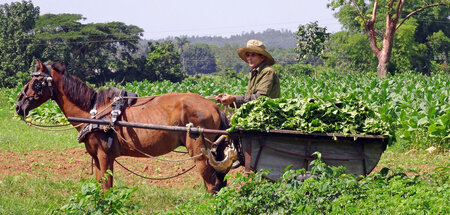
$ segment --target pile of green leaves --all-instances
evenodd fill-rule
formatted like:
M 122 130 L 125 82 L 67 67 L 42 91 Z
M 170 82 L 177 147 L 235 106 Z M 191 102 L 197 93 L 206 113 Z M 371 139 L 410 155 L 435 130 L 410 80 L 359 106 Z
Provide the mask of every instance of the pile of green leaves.
M 437 168 L 434 172 L 424 175 L 407 176 L 402 170 L 385 168 L 374 174 L 359 181 L 354 175 L 344 174 L 344 168 L 328 166 L 321 161 L 321 156 L 317 152 L 318 158 L 312 162 L 311 174 L 312 176 L 302 181 L 295 178 L 300 174 L 305 174 L 305 169 L 291 170 L 287 169 L 278 182 L 271 182 L 263 177 L 269 171 L 262 171 L 246 176 L 238 175 L 228 187 L 224 188 L 215 196 L 205 195 L 200 198 L 194 198 L 179 206 L 174 210 L 166 213 L 171 214 L 448 214 L 450 208 L 448 201 L 450 194 L 448 167 Z
M 267 131 L 273 129 L 278 130 L 282 129 L 287 130 L 296 130 L 311 133 L 315 132 L 324 133 L 363 134 L 368 134 L 389 135 L 389 127 L 387 123 L 381 120 L 379 115 L 362 101 L 353 96 L 341 96 L 335 97 L 325 100 L 319 98 L 293 99 L 280 98 L 278 99 L 271 99 L 262 95 L 256 100 L 243 104 L 231 118 L 232 125 L 231 132 L 237 128 L 249 130 L 256 130 Z

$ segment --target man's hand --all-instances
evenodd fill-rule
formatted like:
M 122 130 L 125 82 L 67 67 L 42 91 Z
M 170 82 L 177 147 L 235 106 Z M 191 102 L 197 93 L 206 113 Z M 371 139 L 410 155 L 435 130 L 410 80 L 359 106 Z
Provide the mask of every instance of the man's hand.
M 217 102 L 225 106 L 227 106 L 235 102 L 236 101 L 236 97 L 237 96 L 233 95 L 220 94 L 215 97 L 216 101 Z

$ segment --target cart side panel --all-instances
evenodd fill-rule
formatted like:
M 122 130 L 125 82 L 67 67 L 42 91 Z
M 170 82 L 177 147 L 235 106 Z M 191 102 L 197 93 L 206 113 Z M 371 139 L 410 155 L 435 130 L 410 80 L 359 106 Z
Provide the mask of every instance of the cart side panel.
M 292 165 L 291 169 L 298 169 L 302 168 L 309 169 L 309 164 L 314 158 L 311 154 L 317 151 L 321 152 L 323 161 L 327 164 L 333 166 L 343 166 L 347 168 L 346 172 L 355 175 L 364 175 L 368 174 L 374 169 L 378 162 L 382 153 L 385 149 L 385 143 L 376 139 L 367 140 L 361 139 L 354 140 L 350 138 L 346 138 L 336 141 L 330 137 L 322 138 L 324 137 L 314 138 L 308 137 L 306 138 L 300 135 L 282 135 L 261 133 L 259 134 L 247 134 L 241 137 L 241 141 L 244 149 L 247 141 L 251 140 L 251 169 L 258 171 L 264 169 L 272 169 L 271 173 L 267 176 L 270 180 L 276 180 L 280 177 L 287 165 Z
M 291 169 L 307 168 L 308 161 L 303 158 L 296 155 L 291 154 L 287 154 L 283 152 L 273 150 L 272 147 L 276 149 L 284 149 L 282 150 L 291 149 L 295 152 L 304 153 L 300 146 L 305 143 L 293 144 L 277 138 L 270 138 L 270 140 L 266 140 L 266 144 L 263 144 L 255 137 L 252 142 L 251 168 L 257 171 L 265 169 L 271 169 L 271 173 L 267 177 L 272 180 L 276 180 L 282 175 L 284 170 L 288 165 L 292 165 Z M 266 145 L 267 143 L 270 144 L 270 148 Z

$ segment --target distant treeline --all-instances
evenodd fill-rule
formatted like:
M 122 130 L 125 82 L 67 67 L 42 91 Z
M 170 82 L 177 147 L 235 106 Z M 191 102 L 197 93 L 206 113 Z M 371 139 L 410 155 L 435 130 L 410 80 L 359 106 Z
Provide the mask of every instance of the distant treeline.
M 240 46 L 244 46 L 248 40 L 252 39 L 256 39 L 262 41 L 269 47 L 273 47 L 286 49 L 295 48 L 296 44 L 296 40 L 294 39 L 295 33 L 289 30 L 280 30 L 268 29 L 262 32 L 255 32 L 253 31 L 227 37 L 215 36 L 184 36 L 190 43 L 194 44 L 203 43 L 201 44 L 215 45 L 221 47 L 228 44 L 237 44 Z M 168 37 L 157 41 L 164 41 L 168 40 L 175 41 L 177 37 Z

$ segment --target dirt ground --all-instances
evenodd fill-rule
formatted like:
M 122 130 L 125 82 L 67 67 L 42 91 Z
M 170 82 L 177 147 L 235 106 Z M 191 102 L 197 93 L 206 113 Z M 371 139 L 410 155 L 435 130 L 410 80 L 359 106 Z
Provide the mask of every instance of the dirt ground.
M 0 177 L 11 175 L 27 174 L 32 177 L 44 177 L 56 180 L 59 179 L 65 179 L 78 180 L 82 178 L 95 178 L 95 174 L 91 175 L 92 170 L 91 163 L 91 158 L 84 149 L 70 149 L 63 152 L 47 151 L 45 150 L 19 154 L 4 150 L 0 150 Z M 176 175 L 192 167 L 195 163 L 191 160 L 180 162 L 171 162 L 161 161 L 149 158 L 119 157 L 117 160 L 126 167 L 138 173 L 147 177 L 160 178 Z M 166 180 L 151 180 L 143 179 L 135 175 L 124 169 L 116 163 L 114 166 L 114 172 L 116 179 L 126 182 L 130 186 L 136 183 L 145 183 L 160 187 L 165 187 L 183 188 L 199 186 L 203 186 L 203 181 L 195 168 L 180 176 Z M 173 152 L 160 157 L 171 160 L 175 160 L 189 157 L 185 154 Z M 232 171 L 232 173 L 243 171 L 243 167 Z

